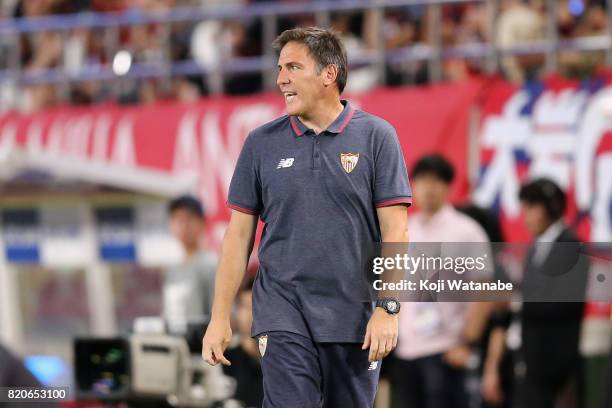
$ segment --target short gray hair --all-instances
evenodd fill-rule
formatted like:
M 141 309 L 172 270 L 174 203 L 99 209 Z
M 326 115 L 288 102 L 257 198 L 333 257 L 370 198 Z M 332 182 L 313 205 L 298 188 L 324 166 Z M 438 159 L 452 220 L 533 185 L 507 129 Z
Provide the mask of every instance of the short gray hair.
M 329 65 L 336 65 L 338 72 L 336 81 L 339 92 L 342 93 L 346 85 L 348 75 L 347 58 L 346 50 L 338 33 L 331 29 L 326 29 L 318 27 L 314 27 L 302 28 L 300 27 L 283 31 L 274 41 L 272 45 L 274 49 L 278 52 L 289 42 L 296 42 L 304 44 L 315 61 L 317 65 L 317 73 L 320 74 L 323 69 Z

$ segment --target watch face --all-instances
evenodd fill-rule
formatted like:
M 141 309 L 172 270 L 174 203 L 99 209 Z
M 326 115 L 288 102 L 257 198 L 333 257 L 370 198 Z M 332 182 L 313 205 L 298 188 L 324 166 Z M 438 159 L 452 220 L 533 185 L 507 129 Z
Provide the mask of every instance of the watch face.
M 396 301 L 388 301 L 386 305 L 387 310 L 390 312 L 394 312 L 396 311 L 398 306 Z

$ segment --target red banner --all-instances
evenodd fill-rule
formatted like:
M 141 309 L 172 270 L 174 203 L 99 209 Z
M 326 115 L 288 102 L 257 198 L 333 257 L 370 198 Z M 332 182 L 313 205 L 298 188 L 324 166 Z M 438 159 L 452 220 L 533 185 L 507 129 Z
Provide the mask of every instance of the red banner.
M 553 78 L 520 89 L 501 80 L 481 78 L 462 83 L 415 88 L 380 89 L 347 97 L 357 107 L 384 118 L 396 127 L 409 167 L 421 154 L 440 152 L 452 161 L 457 171 L 457 179 L 451 195 L 454 203 L 472 199 L 481 206 L 496 209 L 500 212 L 507 241 L 526 241 L 528 237 L 521 224 L 518 189 L 526 177 L 546 176 L 554 179 L 569 192 L 568 222 L 577 225 L 583 240 L 612 242 L 612 88 L 605 86 L 611 81 L 603 79 L 575 83 Z M 138 171 L 153 170 L 157 176 L 170 176 L 180 180 L 195 180 L 194 188 L 205 203 L 215 242 L 219 239 L 229 214 L 224 204 L 235 163 L 245 137 L 251 129 L 284 114 L 281 96 L 266 94 L 241 98 L 220 97 L 204 99 L 195 104 L 161 103 L 151 106 L 125 107 L 106 105 L 90 108 L 63 107 L 31 115 L 9 114 L 0 117 L 0 164 L 5 153 L 16 149 L 54 161 L 57 166 L 72 164 L 71 172 L 83 165 L 101 164 L 104 174 L 115 174 L 118 182 Z M 480 144 L 479 164 L 480 174 L 478 181 L 471 187 L 467 174 L 470 140 Z M 143 177 L 140 185 L 152 184 L 156 178 Z
M 18 148 L 32 154 L 55 158 L 59 163 L 73 161 L 84 164 L 99 163 L 108 171 L 129 177 L 129 170 L 154 170 L 177 177 L 196 178 L 196 190 L 205 203 L 211 226 L 227 221 L 229 213 L 224 204 L 234 166 L 244 140 L 251 129 L 284 114 L 284 103 L 279 95 L 266 94 L 241 98 L 224 97 L 204 99 L 196 104 L 162 103 L 153 106 L 123 107 L 108 105 L 91 108 L 62 107 L 30 115 L 13 113 L 0 117 L 0 152 Z M 453 192 L 454 199 L 461 199 L 467 194 L 466 157 L 468 113 L 481 87 L 481 80 L 459 84 L 434 86 L 425 88 L 382 89 L 359 95 L 349 95 L 348 99 L 357 107 L 384 118 L 396 127 L 409 166 L 417 157 L 429 152 L 442 152 L 453 162 L 458 170 L 458 182 Z
M 566 222 L 578 230 L 580 236 L 584 241 L 603 242 L 612 242 L 612 87 L 610 78 L 601 77 L 585 81 L 570 81 L 554 76 L 542 82 L 531 83 L 521 88 L 515 87 L 500 80 L 492 82 L 484 93 L 479 138 L 481 153 L 481 175 L 473 194 L 474 201 L 481 206 L 494 208 L 499 211 L 507 240 L 517 242 L 531 239 L 522 225 L 518 195 L 520 184 L 529 178 L 546 177 L 556 181 L 567 193 L 568 209 L 566 213 Z

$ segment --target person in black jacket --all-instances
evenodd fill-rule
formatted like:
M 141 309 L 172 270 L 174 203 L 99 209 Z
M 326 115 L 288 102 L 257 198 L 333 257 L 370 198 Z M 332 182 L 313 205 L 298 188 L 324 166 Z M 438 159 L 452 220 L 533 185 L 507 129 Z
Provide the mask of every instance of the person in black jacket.
M 526 258 L 523 285 L 523 304 L 521 316 L 522 334 L 522 350 L 526 365 L 525 386 L 525 407 L 530 408 L 553 408 L 556 400 L 565 387 L 572 382 L 580 386 L 579 334 L 583 313 L 588 267 L 588 260 L 577 237 L 561 220 L 566 208 L 565 194 L 557 184 L 547 179 L 537 179 L 522 186 L 519 195 L 525 225 L 535 238 Z M 578 406 L 578 392 L 574 405 Z

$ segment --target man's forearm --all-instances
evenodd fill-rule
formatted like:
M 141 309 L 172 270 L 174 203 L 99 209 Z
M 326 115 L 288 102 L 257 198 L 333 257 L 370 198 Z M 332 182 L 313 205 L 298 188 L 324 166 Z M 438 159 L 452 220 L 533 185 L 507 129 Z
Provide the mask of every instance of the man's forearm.
M 244 240 L 236 236 L 228 231 L 223 242 L 221 258 L 217 272 L 212 313 L 212 319 L 229 319 L 233 302 L 244 276 L 253 244 L 252 240 L 246 246 Z
M 382 234 L 382 243 L 405 243 L 405 245 L 392 245 L 392 247 L 387 247 L 383 244 L 381 254 L 383 258 L 389 257 L 394 258 L 398 253 L 398 248 L 400 253 L 403 253 L 408 250 L 408 241 L 409 243 L 408 233 L 404 223 L 399 223 L 397 227 L 389 229 Z M 384 282 L 398 282 L 404 277 L 405 271 L 396 269 L 395 269 L 385 272 L 383 279 Z M 400 298 L 398 290 L 383 290 L 379 292 L 379 298 Z
M 401 243 L 399 242 L 408 243 L 409 239 L 407 230 L 403 228 L 396 228 L 396 229 L 386 232 L 382 235 L 382 242 L 394 242 Z
M 491 333 L 488 346 L 487 347 L 488 351 L 484 366 L 485 369 L 497 370 L 499 368 L 505 349 L 505 330 L 500 327 L 496 327 Z

